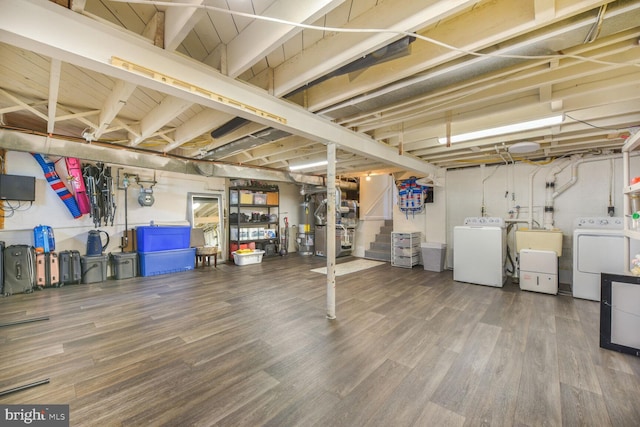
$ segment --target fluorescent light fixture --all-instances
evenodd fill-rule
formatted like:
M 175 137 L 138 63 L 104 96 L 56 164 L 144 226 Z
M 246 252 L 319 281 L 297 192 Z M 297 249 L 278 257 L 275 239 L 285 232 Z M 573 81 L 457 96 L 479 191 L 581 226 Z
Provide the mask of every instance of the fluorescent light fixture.
M 290 171 L 294 171 L 304 169 L 312 168 L 317 167 L 324 166 L 328 164 L 328 160 L 324 160 L 322 161 L 318 161 L 304 164 L 294 165 L 289 166 Z
M 462 142 L 494 136 L 503 135 L 516 132 L 556 125 L 562 123 L 564 119 L 564 115 L 558 115 L 545 118 L 493 128 L 451 136 L 450 139 L 451 143 Z M 447 137 L 440 137 L 437 141 L 441 144 L 447 144 Z

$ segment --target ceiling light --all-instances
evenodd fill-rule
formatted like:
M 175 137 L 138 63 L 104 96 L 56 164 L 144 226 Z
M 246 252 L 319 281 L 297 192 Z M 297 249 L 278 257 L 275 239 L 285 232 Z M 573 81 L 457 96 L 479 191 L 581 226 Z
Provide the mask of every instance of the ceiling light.
M 318 161 L 304 164 L 294 165 L 289 166 L 289 170 L 292 171 L 317 167 L 324 166 L 328 164 L 328 160 L 324 160 L 322 161 Z
M 540 144 L 536 142 L 525 141 L 523 142 L 519 142 L 512 145 L 508 147 L 508 152 L 512 154 L 525 154 L 534 152 L 540 149 Z
M 371 181 L 371 175 L 370 173 L 368 174 L 367 175 L 365 179 L 367 181 Z
M 497 136 L 522 131 L 540 128 L 560 124 L 564 119 L 564 114 L 550 117 L 493 128 L 456 135 L 450 137 L 450 143 L 462 142 L 494 136 Z M 447 144 L 447 137 L 442 137 L 437 139 L 440 144 Z

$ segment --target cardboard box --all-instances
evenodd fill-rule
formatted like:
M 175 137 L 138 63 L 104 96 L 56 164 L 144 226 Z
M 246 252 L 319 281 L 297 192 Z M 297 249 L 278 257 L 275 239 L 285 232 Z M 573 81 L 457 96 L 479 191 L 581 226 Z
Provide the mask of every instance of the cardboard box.
M 279 203 L 279 193 L 275 192 L 268 192 L 270 193 L 266 193 L 267 197 L 266 202 L 267 205 L 278 205 Z
M 245 191 L 241 191 L 240 194 L 240 204 L 253 204 L 253 193 Z

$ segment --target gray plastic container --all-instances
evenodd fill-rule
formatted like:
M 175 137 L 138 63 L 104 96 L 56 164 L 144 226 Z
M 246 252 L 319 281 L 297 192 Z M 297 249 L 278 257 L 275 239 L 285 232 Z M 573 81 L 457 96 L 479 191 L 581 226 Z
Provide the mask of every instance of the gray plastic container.
M 112 267 L 114 275 L 116 280 L 126 279 L 136 277 L 138 274 L 138 257 L 136 252 L 126 253 L 122 253 L 111 253 L 112 261 Z
M 98 255 L 96 256 L 82 256 L 81 259 L 82 283 L 85 284 L 95 283 L 105 281 L 107 278 L 108 255 Z

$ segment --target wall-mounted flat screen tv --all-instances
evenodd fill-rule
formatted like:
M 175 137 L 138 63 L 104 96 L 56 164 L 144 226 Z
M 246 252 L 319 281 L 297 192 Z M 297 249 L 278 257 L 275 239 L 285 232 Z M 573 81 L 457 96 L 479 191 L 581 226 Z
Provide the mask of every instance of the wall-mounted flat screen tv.
M 28 176 L 0 174 L 0 200 L 21 201 L 35 201 L 35 177 Z

